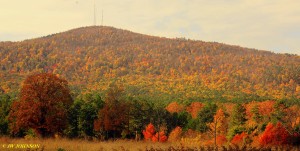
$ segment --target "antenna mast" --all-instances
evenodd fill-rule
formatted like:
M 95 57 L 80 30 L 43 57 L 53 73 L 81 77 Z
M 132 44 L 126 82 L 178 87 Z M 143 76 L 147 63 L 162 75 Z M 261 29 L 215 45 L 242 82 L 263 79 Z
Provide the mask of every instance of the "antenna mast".
M 94 26 L 96 26 L 96 4 L 95 0 L 94 1 Z
M 101 26 L 103 26 L 103 8 L 102 11 L 102 15 Z

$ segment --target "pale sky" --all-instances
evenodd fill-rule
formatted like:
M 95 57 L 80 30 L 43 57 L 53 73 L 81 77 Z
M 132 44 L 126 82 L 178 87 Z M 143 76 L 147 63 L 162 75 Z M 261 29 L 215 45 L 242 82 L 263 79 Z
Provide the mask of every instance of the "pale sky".
M 104 13 L 104 25 L 128 30 L 139 33 L 170 38 L 183 37 L 195 40 L 212 41 L 263 50 L 267 50 L 278 53 L 290 53 L 300 55 L 300 0 L 121 0 L 95 0 L 97 10 L 96 12 L 97 24 L 101 25 L 102 9 Z M 0 41 L 17 41 L 45 36 L 50 34 L 57 33 L 84 26 L 89 26 L 93 25 L 94 11 L 94 0 L 0 0 Z

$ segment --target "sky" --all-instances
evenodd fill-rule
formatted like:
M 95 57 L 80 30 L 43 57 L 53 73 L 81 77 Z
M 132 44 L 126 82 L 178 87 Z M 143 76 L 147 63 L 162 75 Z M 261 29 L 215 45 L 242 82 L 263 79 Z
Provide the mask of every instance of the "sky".
M 180 38 L 184 37 L 188 39 L 217 42 L 262 50 L 266 50 L 278 53 L 287 53 L 300 55 L 300 0 L 0 0 L 0 41 L 18 41 L 45 36 L 50 34 L 62 32 L 76 28 L 94 25 L 94 2 L 96 6 L 96 25 L 112 26 L 117 28 L 124 29 L 139 33 L 156 36 L 172 38 Z M 103 12 L 103 23 L 102 20 L 102 10 Z

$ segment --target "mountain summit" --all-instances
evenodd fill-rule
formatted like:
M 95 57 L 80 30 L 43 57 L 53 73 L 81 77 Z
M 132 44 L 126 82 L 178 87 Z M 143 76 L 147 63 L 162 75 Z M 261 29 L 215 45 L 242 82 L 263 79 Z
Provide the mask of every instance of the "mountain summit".
M 274 53 L 213 42 L 208 42 L 188 40 L 182 38 L 172 39 L 150 36 L 110 27 L 98 26 L 91 27 L 84 27 L 21 42 L 0 42 L 0 81 L 2 93 L 16 92 L 24 78 L 32 73 L 43 72 L 51 72 L 65 78 L 69 83 L 73 92 L 84 91 L 105 91 L 110 83 L 115 82 L 122 83 L 129 97 L 149 97 L 153 99 L 178 100 L 219 100 L 232 101 L 237 100 L 246 101 L 266 99 L 300 99 L 300 57 L 296 55 Z

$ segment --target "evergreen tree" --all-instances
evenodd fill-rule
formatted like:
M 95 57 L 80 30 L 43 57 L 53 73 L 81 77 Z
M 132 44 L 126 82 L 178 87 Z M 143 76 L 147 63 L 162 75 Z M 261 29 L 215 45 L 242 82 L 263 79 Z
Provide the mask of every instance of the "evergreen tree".
M 207 104 L 200 110 L 198 114 L 198 118 L 199 124 L 197 129 L 201 132 L 205 132 L 210 128 L 207 125 L 207 123 L 211 123 L 214 119 L 214 115 L 215 115 L 217 109 L 217 105 L 212 103 L 209 103 Z
M 286 111 L 287 107 L 286 103 L 283 101 L 277 101 L 274 105 L 274 110 L 271 115 L 271 122 L 275 124 L 279 122 L 283 124 L 287 123 L 286 122 L 286 118 L 285 120 L 286 115 L 287 115 L 285 111 Z
M 237 104 L 236 104 L 233 110 L 232 117 L 231 116 L 231 121 L 230 125 L 233 126 L 240 126 L 244 125 L 247 119 L 246 118 L 246 110 L 244 106 L 239 103 Z
M 251 110 L 252 114 L 253 114 L 252 118 L 256 123 L 260 123 L 262 120 L 262 116 L 259 112 L 258 104 L 257 106 L 256 104 Z
M 104 102 L 101 98 L 99 94 L 96 94 L 88 93 L 86 94 L 78 97 L 71 106 L 68 111 L 68 120 L 69 124 L 67 128 L 64 132 L 67 136 L 71 138 L 80 137 L 94 136 L 95 135 L 94 128 L 94 121 L 97 117 L 98 112 L 102 107 L 103 109 Z
M 7 135 L 9 133 L 8 126 L 8 116 L 12 101 L 10 96 L 6 94 L 2 94 L 4 95 L 0 95 L 0 135 Z
M 81 107 L 83 103 L 84 102 L 80 99 L 75 100 L 74 102 L 71 106 L 68 111 L 68 126 L 67 128 L 64 132 L 68 137 L 73 138 L 78 137 L 79 135 L 79 118 Z
M 239 134 L 245 131 L 245 129 L 244 125 L 247 119 L 246 118 L 246 110 L 244 106 L 242 104 L 238 103 L 239 104 L 236 104 L 231 115 L 230 128 L 228 131 L 227 137 L 230 141 L 236 134 Z

